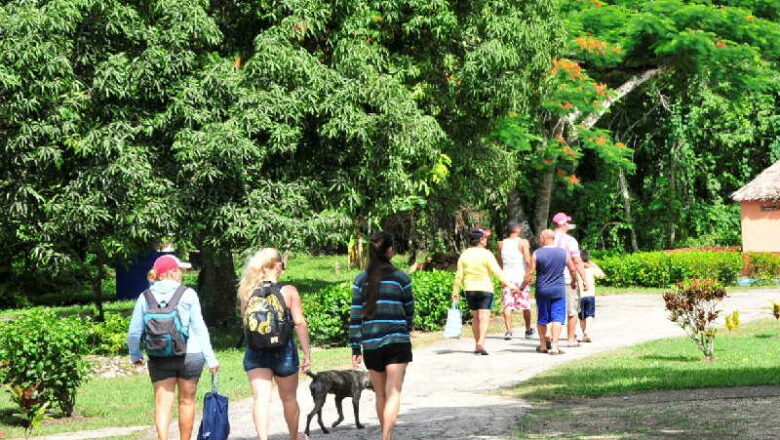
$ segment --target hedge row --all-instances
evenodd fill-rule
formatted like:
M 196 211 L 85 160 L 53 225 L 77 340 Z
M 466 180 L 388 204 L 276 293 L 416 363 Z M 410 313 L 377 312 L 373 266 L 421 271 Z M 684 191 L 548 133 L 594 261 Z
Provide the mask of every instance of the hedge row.
M 625 255 L 616 255 L 598 259 L 597 262 L 605 272 L 606 276 L 602 283 L 606 285 L 621 287 L 641 286 L 648 287 L 666 287 L 690 278 L 713 278 L 725 285 L 733 285 L 742 274 L 759 279 L 772 279 L 780 276 L 780 255 L 770 254 L 747 254 L 746 256 L 739 252 L 692 251 L 690 252 L 643 252 Z
M 351 283 L 345 282 L 333 285 L 319 291 L 303 294 L 303 305 L 313 346 L 344 346 L 348 341 L 348 325 L 351 301 Z M 454 273 L 446 271 L 414 272 L 412 279 L 415 302 L 415 314 L 413 324 L 414 330 L 427 331 L 440 330 L 444 325 L 451 302 L 451 295 Z M 461 308 L 464 320 L 470 319 L 470 313 L 465 305 L 465 300 L 461 298 Z

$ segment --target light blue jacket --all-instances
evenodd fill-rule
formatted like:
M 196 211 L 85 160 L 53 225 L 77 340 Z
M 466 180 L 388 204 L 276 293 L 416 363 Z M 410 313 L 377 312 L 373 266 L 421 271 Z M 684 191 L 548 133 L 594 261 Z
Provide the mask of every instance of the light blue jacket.
M 209 333 L 202 316 L 200 304 L 196 292 L 189 287 L 182 296 L 177 307 L 178 312 L 183 326 L 188 327 L 189 337 L 187 344 L 187 353 L 203 353 L 208 367 L 216 367 L 218 363 L 211 346 Z M 135 362 L 142 359 L 143 355 L 140 348 L 140 342 L 143 331 L 143 316 L 147 309 L 147 303 L 144 296 L 140 295 L 137 300 L 131 320 L 128 335 L 128 344 L 131 361 Z M 160 305 L 165 305 L 172 299 L 173 295 L 180 284 L 170 280 L 163 280 L 154 283 L 150 288 L 154 297 Z

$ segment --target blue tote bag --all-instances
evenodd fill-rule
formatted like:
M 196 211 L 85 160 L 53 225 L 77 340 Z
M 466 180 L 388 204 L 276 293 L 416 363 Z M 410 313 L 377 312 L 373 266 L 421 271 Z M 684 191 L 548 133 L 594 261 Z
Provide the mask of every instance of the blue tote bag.
M 212 391 L 207 393 L 204 398 L 203 418 L 199 429 L 197 439 L 200 440 L 227 440 L 230 432 L 230 425 L 228 415 L 228 397 L 218 394 L 217 379 L 217 374 L 212 374 Z

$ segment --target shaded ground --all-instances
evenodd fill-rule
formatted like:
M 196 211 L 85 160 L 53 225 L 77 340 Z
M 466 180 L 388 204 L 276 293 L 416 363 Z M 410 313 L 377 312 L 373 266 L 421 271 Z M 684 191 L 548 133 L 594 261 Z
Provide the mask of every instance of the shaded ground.
M 520 439 L 622 439 L 645 440 L 655 439 L 746 440 L 766 440 L 780 438 L 780 424 L 776 418 L 780 401 L 780 386 L 770 387 L 744 387 L 654 392 L 624 397 L 614 397 L 535 405 L 532 414 L 522 419 Z

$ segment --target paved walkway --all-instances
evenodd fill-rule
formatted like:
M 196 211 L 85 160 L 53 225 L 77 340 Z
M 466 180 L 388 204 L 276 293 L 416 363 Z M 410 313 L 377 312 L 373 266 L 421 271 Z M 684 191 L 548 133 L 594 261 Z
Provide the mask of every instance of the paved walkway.
M 542 355 L 535 352 L 535 340 L 516 339 L 507 342 L 497 335 L 489 338 L 486 346 L 490 356 L 474 356 L 472 339 L 446 340 L 415 351 L 415 360 L 409 367 L 402 397 L 402 407 L 396 431 L 396 440 L 434 439 L 457 440 L 488 440 L 509 439 L 519 419 L 530 407 L 527 402 L 497 395 L 494 390 L 515 385 L 543 371 L 563 363 L 597 353 L 654 339 L 681 335 L 682 331 L 666 319 L 662 298 L 657 295 L 616 295 L 597 298 L 597 317 L 592 335 L 595 342 L 578 348 L 568 348 L 563 356 Z M 361 421 L 367 426 L 365 430 L 356 430 L 349 400 L 344 402 L 346 421 L 325 436 L 312 421 L 312 438 L 347 440 L 380 438 L 374 407 L 374 393 L 366 392 L 360 403 Z M 727 313 L 738 309 L 743 321 L 770 317 L 769 304 L 771 300 L 780 300 L 780 289 L 736 293 L 725 300 L 722 309 Z M 231 439 L 252 440 L 256 438 L 251 416 L 251 398 L 231 403 Z M 272 440 L 288 439 L 281 411 L 281 405 L 275 395 L 272 407 Z M 299 388 L 302 425 L 313 406 L 306 380 Z M 322 413 L 327 426 L 337 418 L 334 402 L 330 396 Z M 55 437 L 59 440 L 73 440 L 86 438 L 75 433 L 67 437 Z M 179 436 L 173 431 L 172 440 Z

